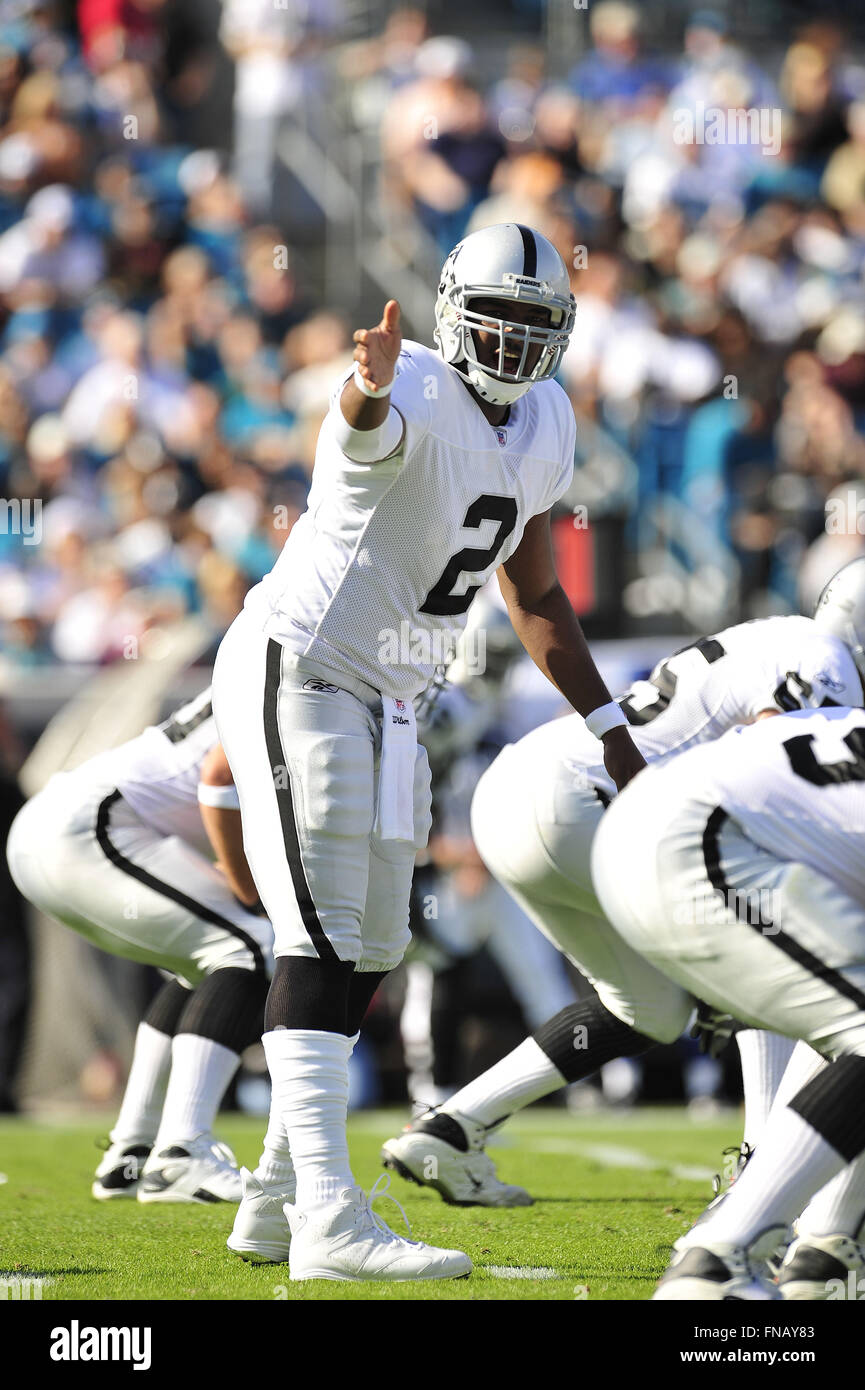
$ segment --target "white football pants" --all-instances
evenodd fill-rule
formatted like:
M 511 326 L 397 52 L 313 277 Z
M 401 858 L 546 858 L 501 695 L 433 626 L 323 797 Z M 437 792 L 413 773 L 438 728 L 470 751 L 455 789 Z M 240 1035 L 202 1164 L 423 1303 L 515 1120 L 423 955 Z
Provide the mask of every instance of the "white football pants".
M 681 1035 L 694 1005 L 690 996 L 633 949 L 602 914 L 592 884 L 590 870 L 591 847 L 609 798 L 558 758 L 538 761 L 537 752 L 530 742 L 507 746 L 480 779 L 472 804 L 472 831 L 478 850 L 489 868 L 541 930 L 592 983 L 606 1009 L 638 1031 L 661 1042 L 672 1042 Z M 620 869 L 627 878 L 627 858 Z
M 591 866 L 599 901 L 628 943 L 685 990 L 754 1026 L 802 1040 L 829 1059 L 849 1053 L 865 1055 L 865 910 L 825 875 L 799 863 L 781 861 L 749 839 L 722 808 L 664 796 L 663 769 L 646 769 L 610 805 L 596 836 Z
M 409 900 L 416 849 L 425 846 L 430 828 L 430 774 L 425 749 L 418 747 L 414 784 L 414 840 L 382 840 L 374 831 L 381 743 L 381 698 L 372 688 L 299 658 L 265 634 L 245 610 L 232 624 L 219 649 L 213 675 L 213 711 L 239 794 L 247 858 L 262 901 L 274 925 L 276 954 L 355 962 L 356 971 L 389 971 L 399 963 L 409 941 Z
M 271 970 L 272 929 L 268 920 L 248 912 L 233 897 L 222 874 L 198 852 L 175 836 L 166 837 L 144 822 L 105 780 L 89 777 L 85 768 L 56 775 L 21 809 L 12 826 L 6 846 L 10 870 L 19 890 L 31 903 L 109 953 L 167 970 L 192 986 L 220 967 Z

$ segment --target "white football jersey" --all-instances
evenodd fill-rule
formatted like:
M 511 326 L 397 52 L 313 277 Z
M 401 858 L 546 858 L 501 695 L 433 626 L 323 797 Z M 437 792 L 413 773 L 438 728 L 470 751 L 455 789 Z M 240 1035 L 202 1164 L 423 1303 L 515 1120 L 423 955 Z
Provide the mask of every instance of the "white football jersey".
M 831 878 L 865 907 L 865 713 L 860 709 L 802 710 L 731 731 L 715 743 L 695 750 L 665 767 L 658 791 L 666 799 L 704 806 L 708 812 L 720 806 L 750 839 L 783 861 L 802 862 Z
M 634 742 L 648 762 L 663 762 L 698 744 L 713 741 L 737 725 L 749 723 L 764 709 L 790 710 L 797 707 L 831 705 L 860 707 L 864 701 L 862 683 L 849 649 L 838 638 L 821 632 L 811 618 L 791 616 L 745 622 L 700 640 L 658 663 L 647 680 L 636 681 L 618 700 L 627 717 Z M 602 746 L 586 728 L 583 720 L 575 714 L 543 726 L 521 742 L 539 755 L 557 756 L 611 796 L 617 791 L 603 764 Z
M 178 709 L 162 724 L 150 727 L 128 742 L 88 760 L 73 774 L 104 783 L 106 791 L 116 788 L 141 820 L 166 837 L 175 835 L 212 860 L 214 854 L 202 822 L 197 794 L 202 761 L 219 740 L 211 708 L 211 691 L 209 687 L 196 698 Z
M 568 398 L 555 381 L 540 382 L 512 406 L 505 427 L 491 426 L 455 371 L 429 348 L 404 341 L 390 398 L 406 424 L 403 442 L 394 456 L 373 464 L 354 463 L 338 448 L 333 429 L 347 372 L 338 383 L 320 433 L 307 512 L 297 521 L 273 570 L 247 596 L 246 605 L 266 633 L 299 655 L 360 679 L 384 694 L 411 699 L 425 689 L 437 665 L 449 660 L 474 593 L 517 548 L 528 519 L 549 509 L 571 482 L 576 425 Z

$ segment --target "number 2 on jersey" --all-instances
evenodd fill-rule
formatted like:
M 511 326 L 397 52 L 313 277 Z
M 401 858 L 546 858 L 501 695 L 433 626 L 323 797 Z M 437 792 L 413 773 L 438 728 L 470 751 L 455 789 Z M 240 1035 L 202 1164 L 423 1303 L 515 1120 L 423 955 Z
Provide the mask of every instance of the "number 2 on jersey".
M 469 586 L 464 593 L 455 593 L 454 589 L 463 572 L 479 573 L 492 564 L 506 540 L 514 530 L 518 515 L 517 503 L 513 497 L 483 494 L 468 507 L 462 525 L 466 528 L 478 529 L 484 521 L 497 521 L 499 525 L 493 541 L 487 548 L 466 547 L 454 554 L 448 562 L 438 581 L 429 592 L 419 610 L 422 613 L 438 616 L 455 616 L 467 612 L 480 586 Z

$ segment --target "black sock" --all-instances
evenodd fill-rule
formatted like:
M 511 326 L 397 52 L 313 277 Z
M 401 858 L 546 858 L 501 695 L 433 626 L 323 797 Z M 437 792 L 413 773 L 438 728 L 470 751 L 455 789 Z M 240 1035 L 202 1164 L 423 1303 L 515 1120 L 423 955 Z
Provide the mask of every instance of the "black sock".
M 802 1087 L 788 1104 L 805 1121 L 849 1163 L 865 1150 L 865 1057 L 848 1055 L 839 1058 L 818 1073 Z
M 267 993 L 267 981 L 262 972 L 232 967 L 214 971 L 197 987 L 182 1013 L 176 1029 L 177 1033 L 195 1034 L 216 1042 L 238 1054 L 252 1043 L 260 1039 L 263 1029 L 264 1006 Z
M 354 971 L 354 962 L 330 962 L 311 957 L 283 956 L 276 959 L 274 976 L 269 991 L 265 1012 L 265 1033 L 281 1028 L 323 1031 L 352 1036 L 348 1024 L 350 990 Z
M 170 1037 L 174 1037 L 181 1014 L 192 998 L 192 989 L 174 978 L 165 982 L 151 1001 L 141 1021 L 154 1029 Z
M 355 972 L 351 977 L 348 997 L 346 1035 L 351 1037 L 360 1030 L 364 1018 L 379 986 L 389 972 Z
M 568 1083 L 582 1080 L 596 1071 L 607 1062 L 620 1057 L 636 1056 L 659 1044 L 620 1020 L 607 1010 L 595 994 L 588 998 L 567 1006 L 533 1033 L 533 1038 Z

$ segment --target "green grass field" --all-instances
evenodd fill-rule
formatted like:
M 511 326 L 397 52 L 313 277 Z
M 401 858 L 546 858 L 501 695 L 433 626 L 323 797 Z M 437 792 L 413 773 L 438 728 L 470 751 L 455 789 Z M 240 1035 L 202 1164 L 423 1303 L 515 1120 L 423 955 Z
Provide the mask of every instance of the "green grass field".
M 512 1121 L 491 1152 L 504 1179 L 526 1186 L 537 1199 L 533 1207 L 513 1210 L 461 1209 L 446 1206 L 435 1194 L 393 1177 L 391 1190 L 404 1207 L 416 1237 L 467 1251 L 476 1266 L 472 1278 L 457 1282 L 355 1285 L 320 1281 L 291 1285 L 286 1266 L 250 1267 L 231 1255 L 223 1245 L 234 1217 L 231 1207 L 141 1206 L 132 1201 L 95 1202 L 89 1194 L 100 1124 L 40 1124 L 21 1119 L 0 1121 L 0 1277 L 41 1278 L 43 1300 L 402 1299 L 493 1300 L 646 1300 L 667 1261 L 669 1247 L 710 1199 L 710 1174 L 720 1168 L 722 1147 L 740 1140 L 738 1115 L 697 1124 L 681 1109 L 643 1108 L 628 1114 L 573 1116 L 556 1109 L 534 1109 Z M 349 1125 L 356 1178 L 369 1189 L 381 1171 L 378 1158 L 381 1141 L 397 1132 L 406 1118 L 401 1112 L 359 1113 Z M 219 1123 L 218 1134 L 233 1146 L 240 1162 L 252 1167 L 257 1159 L 264 1122 L 231 1116 Z M 398 1232 L 404 1228 L 398 1210 L 383 1200 L 375 1207 Z

